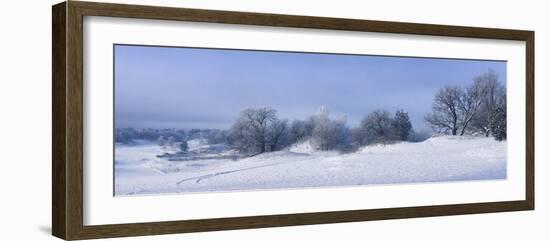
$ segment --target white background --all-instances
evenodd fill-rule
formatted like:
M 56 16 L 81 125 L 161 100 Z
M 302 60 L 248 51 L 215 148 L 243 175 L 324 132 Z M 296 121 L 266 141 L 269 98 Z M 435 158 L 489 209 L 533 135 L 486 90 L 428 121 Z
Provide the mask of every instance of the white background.
M 499 1 L 462 1 L 455 3 L 435 1 L 378 1 L 374 3 L 341 0 L 335 1 L 202 1 L 156 1 L 154 3 L 187 7 L 280 13 L 417 22 L 508 28 L 529 29 L 536 31 L 536 98 L 537 105 L 536 200 L 537 204 L 536 211 L 530 212 L 505 213 L 354 223 L 204 233 L 158 236 L 154 240 L 310 240 L 332 240 L 344 238 L 348 240 L 401 240 L 405 239 L 438 240 L 547 240 L 549 236 L 547 228 L 550 217 L 550 190 L 547 186 L 550 180 L 548 141 L 543 139 L 550 129 L 542 123 L 549 123 L 549 108 L 544 108 L 544 103 L 550 101 L 550 97 L 542 95 L 549 90 L 550 71 L 544 68 L 549 65 L 550 29 L 547 24 L 550 19 L 543 1 L 517 1 L 510 3 Z M 12 1 L 3 4 L 0 22 L 2 33 L 0 48 L 0 111 L 0 143 L 2 154 L 0 169 L 0 228 L 0 240 L 56 240 L 50 236 L 51 202 L 51 47 L 50 6 L 56 1 L 31 1 Z M 128 240 L 151 240 L 153 237 L 128 238 Z M 132 3 L 148 2 L 136 0 Z

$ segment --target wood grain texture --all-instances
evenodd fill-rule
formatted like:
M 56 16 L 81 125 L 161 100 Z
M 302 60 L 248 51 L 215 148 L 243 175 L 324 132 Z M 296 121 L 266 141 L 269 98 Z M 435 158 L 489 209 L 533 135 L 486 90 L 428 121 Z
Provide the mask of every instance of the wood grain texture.
M 266 26 L 291 27 L 336 30 L 359 31 L 424 35 L 500 39 L 515 40 L 525 40 L 529 35 L 531 31 L 487 28 L 409 23 L 352 19 L 274 14 L 244 12 L 209 10 L 136 5 L 116 4 L 89 2 L 71 2 L 75 5 L 82 9 L 82 13 L 87 16 L 100 16 L 149 19 L 170 20 L 236 24 Z
M 53 53 L 52 79 L 53 91 L 52 178 L 52 217 L 53 235 L 68 240 L 179 233 L 301 225 L 363 221 L 467 214 L 530 210 L 534 209 L 534 32 L 530 31 L 407 23 L 300 16 L 189 9 L 71 1 L 53 6 L 53 33 L 52 49 Z M 407 34 L 514 40 L 526 41 L 526 95 L 527 99 L 526 120 L 526 195 L 524 200 L 514 200 L 499 202 L 378 209 L 243 217 L 144 223 L 89 226 L 83 225 L 83 51 L 83 16 L 99 16 L 218 23 L 339 30 Z
M 66 132 L 67 148 L 66 152 L 67 164 L 66 163 L 67 173 L 67 210 L 68 214 L 67 219 L 67 231 L 68 239 L 76 239 L 83 228 L 83 125 L 83 23 L 83 16 L 78 6 L 69 1 L 67 7 L 67 101 L 66 108 L 67 116 L 67 128 Z
M 529 204 L 530 208 L 534 210 L 535 204 L 535 138 L 535 82 L 534 78 L 535 68 L 535 32 L 530 32 L 525 40 L 526 42 L 526 117 L 526 171 L 526 200 Z
M 66 65 L 66 23 L 65 19 L 66 3 L 60 3 L 52 7 L 52 235 L 62 238 L 66 238 L 66 169 L 66 161 L 65 157 L 66 149 L 65 141 L 66 127 L 66 111 L 66 100 L 65 96 L 66 92 L 66 73 L 65 69 Z
M 502 202 L 471 204 L 447 205 L 419 207 L 392 208 L 384 209 L 360 210 L 293 214 L 260 216 L 227 218 L 164 222 L 87 226 L 79 234 L 78 238 L 88 239 L 97 238 L 151 235 L 198 232 L 241 229 L 260 228 L 303 225 L 382 220 L 441 216 L 469 214 L 527 210 L 530 208 L 526 202 L 522 201 L 512 201 L 510 202 Z

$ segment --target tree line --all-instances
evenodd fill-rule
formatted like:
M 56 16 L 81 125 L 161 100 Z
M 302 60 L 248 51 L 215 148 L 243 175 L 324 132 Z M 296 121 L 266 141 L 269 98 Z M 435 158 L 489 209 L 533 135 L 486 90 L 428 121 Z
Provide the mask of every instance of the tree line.
M 498 81 L 498 76 L 492 69 L 474 78 L 472 84 L 466 87 L 456 86 L 446 86 L 438 91 L 434 97 L 432 112 L 427 114 L 424 119 L 432 128 L 435 132 L 454 135 L 475 134 L 482 134 L 487 137 L 491 136 L 500 141 L 506 139 L 506 87 Z
M 229 147 L 244 153 L 255 154 L 280 150 L 293 144 L 308 140 L 319 150 L 335 150 L 347 152 L 356 150 L 360 147 L 378 143 L 388 143 L 400 141 L 418 141 L 426 139 L 414 131 L 408 113 L 403 110 L 398 110 L 392 115 L 388 111 L 380 109 L 372 111 L 362 119 L 359 126 L 353 129 L 347 126 L 345 117 L 330 118 L 328 108 L 322 107 L 317 112 L 304 120 L 294 120 L 290 122 L 286 119 L 278 118 L 276 109 L 265 107 L 244 109 L 229 130 L 203 129 L 180 130 L 176 129 L 151 129 L 117 128 L 115 132 L 115 142 L 130 143 L 138 139 L 155 140 L 162 146 L 172 146 L 177 144 L 183 152 L 188 150 L 187 141 L 198 138 L 206 139 L 210 144 L 224 143 Z M 425 115 L 424 120 L 435 132 L 454 135 L 481 134 L 487 137 L 491 136 L 500 141 L 506 139 L 506 87 L 498 81 L 498 76 L 492 69 L 488 71 L 474 78 L 472 84 L 466 87 L 456 86 L 446 86 L 442 88 L 435 94 L 431 112 Z
M 256 154 L 280 150 L 293 144 L 307 140 L 311 141 L 315 148 L 325 151 L 329 150 L 352 151 L 362 146 L 375 143 L 383 143 L 409 140 L 413 129 L 408 113 L 402 110 L 397 110 L 393 117 L 386 110 L 376 110 L 366 115 L 361 122 L 360 126 L 356 128 L 349 128 L 346 124 L 346 117 L 330 118 L 328 109 L 322 106 L 317 113 L 304 120 L 294 120 L 290 122 L 277 116 L 277 111 L 272 108 L 264 108 L 250 108 L 242 111 L 238 119 L 226 133 L 225 143 L 229 146 L 242 152 Z
M 207 139 L 213 143 L 219 143 L 224 141 L 225 135 L 223 130 L 213 129 L 186 129 L 164 128 L 160 129 L 150 128 L 140 128 L 125 127 L 123 128 L 115 128 L 115 143 L 133 144 L 137 140 L 157 141 L 158 144 L 162 146 L 169 146 L 176 143 L 199 138 L 203 138 Z

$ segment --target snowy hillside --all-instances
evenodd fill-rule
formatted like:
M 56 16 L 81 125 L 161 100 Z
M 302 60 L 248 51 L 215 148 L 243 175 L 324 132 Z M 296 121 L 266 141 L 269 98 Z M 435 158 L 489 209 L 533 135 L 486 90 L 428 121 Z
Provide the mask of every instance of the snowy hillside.
M 380 145 L 368 146 L 354 153 L 344 154 L 314 151 L 309 142 L 296 144 L 284 150 L 236 160 L 226 151 L 222 151 L 223 146 L 212 146 L 201 140 L 194 140 L 189 143 L 190 151 L 203 151 L 210 158 L 182 161 L 170 161 L 156 156 L 167 153 L 176 153 L 177 149 L 163 148 L 152 143 L 131 146 L 117 144 L 115 154 L 115 191 L 117 195 L 125 195 L 238 190 L 253 189 L 291 188 L 404 183 L 500 179 L 506 178 L 506 142 L 497 142 L 493 138 L 475 137 L 460 137 L 442 136 L 431 138 L 425 141 L 416 143 L 405 142 L 389 145 Z M 217 154 L 211 154 L 215 151 L 221 151 Z

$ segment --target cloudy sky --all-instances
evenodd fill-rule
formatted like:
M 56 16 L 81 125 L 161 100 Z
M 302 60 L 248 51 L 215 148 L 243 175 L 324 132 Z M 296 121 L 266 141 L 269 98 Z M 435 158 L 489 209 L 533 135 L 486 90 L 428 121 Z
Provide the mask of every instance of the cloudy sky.
M 115 123 L 116 127 L 189 128 L 229 128 L 243 108 L 270 107 L 277 109 L 279 117 L 290 119 L 304 119 L 315 113 L 320 106 L 326 106 L 333 116 L 346 115 L 349 127 L 357 126 L 367 112 L 377 109 L 385 109 L 391 112 L 401 108 L 409 113 L 415 129 L 419 130 L 425 128 L 423 117 L 431 108 L 433 97 L 438 89 L 447 85 L 469 86 L 475 76 L 493 68 L 502 83 L 506 82 L 506 61 L 488 61 L 375 56 L 257 51 L 115 45 Z

